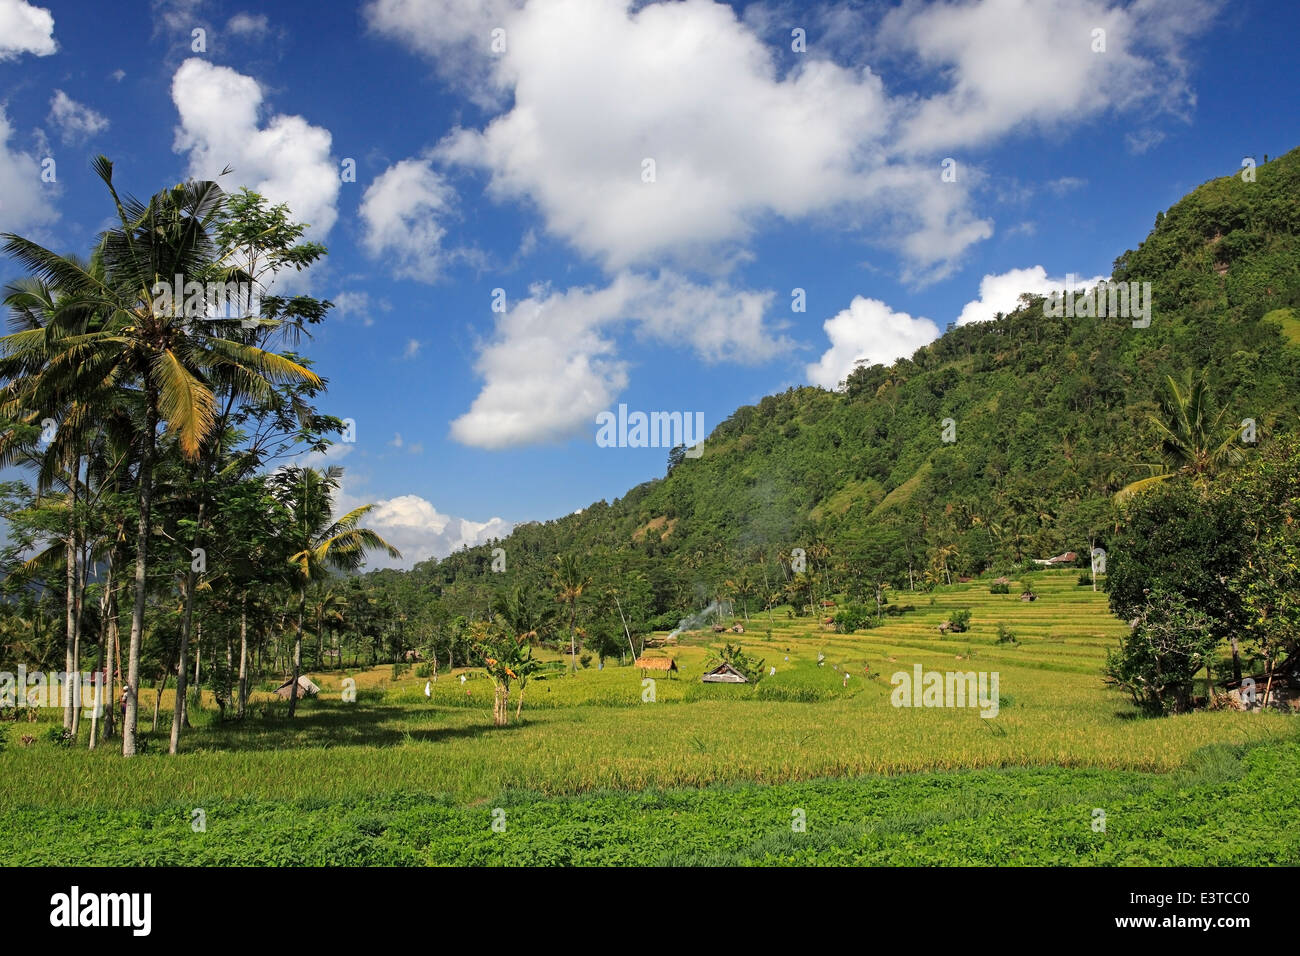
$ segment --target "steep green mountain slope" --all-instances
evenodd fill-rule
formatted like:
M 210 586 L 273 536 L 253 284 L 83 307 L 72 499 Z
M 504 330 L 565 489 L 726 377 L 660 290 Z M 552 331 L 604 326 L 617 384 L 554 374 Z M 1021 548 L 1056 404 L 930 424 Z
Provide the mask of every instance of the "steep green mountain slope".
M 643 483 L 612 503 L 598 502 L 579 514 L 520 527 L 503 542 L 512 579 L 547 580 L 546 568 L 560 552 L 586 553 L 596 578 L 593 589 L 617 584 L 642 611 L 655 616 L 685 610 L 747 575 L 770 593 L 779 555 L 803 547 L 813 568 L 848 569 L 876 541 L 873 561 L 906 582 L 908 573 L 972 574 L 1023 559 L 1104 543 L 1112 495 L 1157 459 L 1145 416 L 1156 410 L 1154 391 L 1166 375 L 1207 374 L 1216 402 L 1236 421 L 1254 418 L 1261 439 L 1294 428 L 1300 395 L 1300 153 L 1299 149 L 1258 167 L 1255 183 L 1233 175 L 1204 184 L 1158 217 L 1148 238 L 1115 260 L 1114 280 L 1151 283 L 1154 305 L 1150 327 L 1134 329 L 1128 318 L 1049 318 L 1042 299 L 1024 297 L 1018 310 L 995 321 L 953 328 L 938 340 L 890 366 L 858 367 L 839 393 L 800 387 L 738 409 L 708 437 L 702 457 L 683 461 L 663 479 Z M 488 592 L 506 581 L 490 572 L 490 545 L 419 566 L 403 584 L 443 595 L 454 613 L 485 606 Z M 942 441 L 944 418 L 955 423 L 956 441 Z

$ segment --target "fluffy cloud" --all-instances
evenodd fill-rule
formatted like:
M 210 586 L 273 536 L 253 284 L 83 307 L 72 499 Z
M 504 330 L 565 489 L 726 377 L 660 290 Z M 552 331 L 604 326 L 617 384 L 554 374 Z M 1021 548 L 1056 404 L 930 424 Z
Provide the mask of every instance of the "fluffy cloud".
M 958 324 L 992 320 L 1000 312 L 1004 314 L 1014 311 L 1019 306 L 1019 299 L 1022 294 L 1046 295 L 1055 290 L 1064 290 L 1067 281 L 1065 277 L 1055 278 L 1048 276 L 1043 266 L 1037 265 L 1026 269 L 1013 269 L 1005 273 L 985 275 L 980 283 L 978 299 L 968 302 L 963 308 L 957 319 Z M 1099 276 L 1083 279 L 1076 276 L 1074 280 L 1076 287 L 1090 287 L 1109 277 Z
M 428 501 L 416 495 L 408 494 L 377 502 L 375 507 L 365 518 L 364 525 L 375 531 L 402 553 L 402 559 L 391 559 L 385 554 L 373 552 L 368 555 L 366 568 L 396 567 L 410 568 L 420 561 L 433 557 L 442 558 L 465 546 L 471 547 L 508 534 L 514 525 L 495 516 L 483 523 L 442 514 Z
M 1145 0 L 1125 6 L 1103 0 L 974 0 L 925 4 L 910 0 L 886 15 L 882 25 L 846 13 L 840 19 L 876 30 L 870 42 L 814 44 L 807 55 L 791 57 L 787 42 L 768 42 L 767 17 L 748 10 L 742 22 L 729 5 L 710 1 L 593 3 L 587 0 L 373 0 L 365 10 L 371 28 L 427 56 L 468 91 L 486 89 L 508 106 L 483 127 L 456 130 L 438 147 L 438 160 L 487 171 L 492 197 L 526 202 L 538 209 L 548 230 L 609 270 L 664 264 L 716 270 L 736 261 L 737 249 L 774 220 L 826 219 L 899 251 L 904 279 L 923 284 L 951 274 L 965 250 L 993 234 L 992 223 L 974 213 L 966 190 L 938 181 L 938 162 L 950 148 L 980 146 L 1026 127 L 1055 128 L 1107 110 L 1184 111 L 1192 99 L 1181 54 L 1189 37 L 1206 29 L 1219 0 Z M 878 68 L 893 65 L 922 94 L 886 93 Z M 827 55 L 861 48 L 877 54 L 876 68 L 842 66 Z M 1093 29 L 1106 29 L 1106 53 L 1093 53 Z M 642 180 L 645 159 L 655 160 L 654 183 Z M 492 31 L 503 29 L 504 50 L 492 50 Z
M 449 257 L 441 245 L 446 232 L 440 222 L 449 215 L 455 198 L 455 192 L 427 160 L 408 159 L 391 166 L 366 188 L 360 208 L 363 230 L 363 246 L 371 257 L 384 259 L 397 276 L 432 282 L 438 278 Z
M 613 270 L 670 255 L 686 264 L 717 245 L 745 241 L 766 216 L 800 219 L 863 200 L 877 188 L 869 179 L 888 128 L 889 110 L 880 80 L 868 70 L 853 71 L 824 60 L 807 60 L 781 79 L 772 51 L 723 4 L 706 2 L 650 4 L 631 13 L 622 3 L 534 2 L 506 20 L 508 49 L 495 60 L 498 78 L 514 90 L 514 107 L 481 130 L 461 130 L 444 143 L 440 155 L 447 160 L 489 170 L 492 195 L 527 199 L 539 206 L 549 229 Z M 654 160 L 654 182 L 646 182 L 644 160 Z
M 884 16 L 877 39 L 880 49 L 902 50 L 918 60 L 922 68 L 945 79 L 940 91 L 911 102 L 899 132 L 902 149 L 930 150 L 983 144 L 1027 124 L 1051 130 L 1076 126 L 1080 119 L 1111 109 L 1154 108 L 1178 113 L 1194 102 L 1181 52 L 1187 38 L 1203 30 L 1218 11 L 1218 0 L 1149 0 L 1124 6 L 1097 0 L 990 0 L 925 4 L 909 0 Z M 1093 49 L 1104 38 L 1104 52 Z
M 917 349 L 938 337 L 940 331 L 934 322 L 925 318 L 914 318 L 906 313 L 898 312 L 879 300 L 855 296 L 849 307 L 826 321 L 823 326 L 832 345 L 818 361 L 808 365 L 805 370 L 810 383 L 832 390 L 836 389 L 860 360 L 870 364 L 889 364 L 899 357 L 911 355 Z
M 173 148 L 177 153 L 188 153 L 190 176 L 215 179 L 226 165 L 233 166 L 233 180 L 265 195 L 273 203 L 287 203 L 297 221 L 310 223 L 309 237 L 319 240 L 327 234 L 336 220 L 340 169 L 331 156 L 331 133 L 295 115 L 274 114 L 262 125 L 260 118 L 264 94 L 255 79 L 199 58 L 189 58 L 177 70 L 172 81 L 172 97 L 180 117 Z
M 65 145 L 71 145 L 83 142 L 108 128 L 110 124 L 107 118 L 89 107 L 79 103 L 69 97 L 64 91 L 56 89 L 51 101 L 49 118 L 52 123 L 60 129 L 61 138 Z
M 0 62 L 15 59 L 25 52 L 40 56 L 48 56 L 57 51 L 57 45 L 53 36 L 54 18 L 48 9 L 33 6 L 23 0 L 0 0 Z
M 896 311 L 882 301 L 857 296 L 848 307 L 823 324 L 831 345 L 818 361 L 805 367 L 809 383 L 830 389 L 836 389 L 860 360 L 887 365 L 899 357 L 910 356 L 917 349 L 938 337 L 940 330 L 934 322 Z M 978 298 L 967 303 L 958 317 L 957 324 L 993 320 L 998 313 L 1010 313 L 1017 308 L 1022 294 L 1044 295 L 1066 288 L 1067 277 L 1049 277 L 1042 265 L 984 276 L 980 283 Z M 1072 280 L 1077 288 L 1093 287 L 1107 276 L 1076 277 Z
M 522 0 L 375 0 L 364 10 L 369 27 L 378 33 L 398 39 L 433 60 L 440 76 L 457 86 L 481 107 L 498 106 L 505 91 L 505 84 L 494 75 L 492 57 L 492 31 L 504 28 L 507 19 L 522 6 Z
M 790 343 L 773 336 L 762 318 L 774 293 L 736 290 L 724 284 L 703 286 L 668 271 L 654 277 L 624 272 L 603 289 L 574 288 L 560 293 L 534 286 L 529 297 L 498 317 L 495 339 L 483 347 L 474 366 L 485 382 L 469 411 L 452 422 L 451 437 L 469 446 L 496 448 L 558 440 L 593 426 L 597 411 L 608 409 L 628 382 L 627 363 L 618 357 L 614 333 L 619 325 L 630 325 L 637 337 L 690 347 L 702 360 L 756 362 L 770 358 Z
M 40 161 L 37 156 L 11 146 L 9 141 L 13 131 L 2 105 L 0 108 L 0 198 L 0 231 L 20 232 L 33 226 L 53 222 L 58 216 L 50 200 L 53 184 L 42 183 Z

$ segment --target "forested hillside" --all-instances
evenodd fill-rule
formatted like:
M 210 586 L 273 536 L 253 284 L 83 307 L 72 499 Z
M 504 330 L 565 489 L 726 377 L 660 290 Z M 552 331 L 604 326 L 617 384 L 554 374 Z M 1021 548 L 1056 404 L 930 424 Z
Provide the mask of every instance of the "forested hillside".
M 1041 298 L 1024 297 L 1017 311 L 990 322 L 961 326 L 892 366 L 857 367 L 839 393 L 800 387 L 738 409 L 709 435 L 701 458 L 680 460 L 665 477 L 561 519 L 521 526 L 504 540 L 419 565 L 409 575 L 387 571 L 369 577 L 397 592 L 441 595 L 447 611 L 469 615 L 488 606 L 491 593 L 524 580 L 547 581 L 557 553 L 588 555 L 594 593 L 617 586 L 642 619 L 682 614 L 726 594 L 751 608 L 792 582 L 789 553 L 804 548 L 811 593 L 845 588 L 853 579 L 882 575 L 902 586 L 940 580 L 1105 543 L 1114 494 L 1161 462 L 1158 441 L 1147 423 L 1166 375 L 1182 381 L 1203 374 L 1226 421 L 1256 420 L 1259 440 L 1293 429 L 1300 389 L 1300 320 L 1300 149 L 1259 166 L 1254 183 L 1235 175 L 1210 181 L 1157 217 L 1150 236 L 1115 260 L 1113 280 L 1151 283 L 1154 305 L 1150 327 L 1134 328 L 1128 318 L 1048 318 Z M 491 573 L 493 546 L 505 551 L 506 574 Z M 953 419 L 956 441 L 943 442 L 943 419 Z

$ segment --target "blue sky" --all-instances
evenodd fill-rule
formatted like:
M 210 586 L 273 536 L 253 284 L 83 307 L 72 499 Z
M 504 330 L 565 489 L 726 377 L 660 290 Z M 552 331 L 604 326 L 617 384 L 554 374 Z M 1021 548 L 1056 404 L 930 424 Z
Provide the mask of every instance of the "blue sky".
M 625 3 L 620 0 L 391 0 L 249 4 L 214 0 L 97 3 L 0 1 L 0 228 L 84 254 L 110 211 L 88 161 L 100 152 L 116 161 L 118 183 L 138 195 L 234 166 L 223 186 L 247 185 L 291 206 L 331 254 L 296 285 L 339 305 L 305 349 L 331 383 L 322 410 L 357 421 L 357 440 L 330 453 L 346 470 L 345 502 L 378 501 L 377 527 L 413 561 L 503 532 L 514 522 L 556 517 L 663 474 L 666 449 L 597 447 L 596 415 L 603 410 L 702 412 L 708 431 L 739 406 L 794 385 L 836 386 L 858 357 L 887 362 L 933 339 L 949 322 L 989 318 L 1022 291 L 1047 291 L 1068 274 L 1106 276 L 1115 257 L 1147 234 L 1156 213 L 1205 180 L 1297 146 L 1298 4 L 1201 0 L 980 0 L 952 3 Z M 804 289 L 806 311 L 792 311 L 793 289 Z M 0 258 L 0 280 L 18 276 L 13 264 Z M 494 289 L 504 290 L 505 311 L 492 311 Z M 942 177 L 944 159 L 955 160 L 955 182 Z M 339 175 L 354 160 L 355 183 Z M 41 180 L 51 158 L 56 181 Z

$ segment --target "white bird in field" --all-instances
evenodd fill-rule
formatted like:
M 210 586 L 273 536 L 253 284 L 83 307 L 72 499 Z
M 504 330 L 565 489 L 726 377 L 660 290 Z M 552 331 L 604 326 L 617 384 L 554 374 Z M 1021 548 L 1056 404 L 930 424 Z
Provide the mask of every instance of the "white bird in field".
M 424 692 L 426 698 L 431 697 L 431 682 L 427 680 Z

